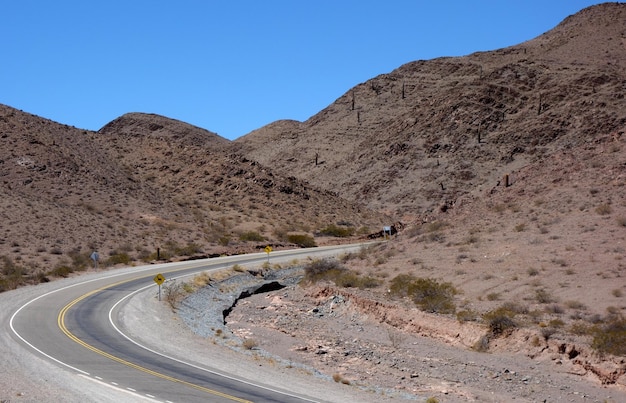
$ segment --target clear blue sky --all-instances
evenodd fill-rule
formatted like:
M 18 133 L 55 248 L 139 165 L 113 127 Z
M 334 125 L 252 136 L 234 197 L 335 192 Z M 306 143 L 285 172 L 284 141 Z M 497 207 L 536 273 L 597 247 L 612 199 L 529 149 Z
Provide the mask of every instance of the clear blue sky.
M 22 0 L 4 2 L 0 19 L 0 36 L 3 40 L 0 56 L 0 103 L 62 123 L 93 131 L 127 112 L 156 113 L 194 124 L 232 140 L 278 119 L 305 120 L 327 106 L 353 86 L 411 61 L 461 55 L 510 46 L 533 38 L 554 27 L 566 17 L 600 1 L 570 0 L 392 0 L 388 1 L 356 0 L 251 0 L 247 1 L 171 0 Z

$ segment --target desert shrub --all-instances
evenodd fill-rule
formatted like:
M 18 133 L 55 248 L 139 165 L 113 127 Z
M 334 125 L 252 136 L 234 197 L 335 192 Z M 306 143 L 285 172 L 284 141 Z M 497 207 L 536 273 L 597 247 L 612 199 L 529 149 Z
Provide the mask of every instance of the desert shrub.
M 575 321 L 577 322 L 572 323 L 569 328 L 569 332 L 575 335 L 588 335 L 592 334 L 593 331 L 593 327 L 586 323 L 581 321 Z
M 287 241 L 291 243 L 295 244 L 301 247 L 313 247 L 317 246 L 315 242 L 314 238 L 309 235 L 305 234 L 288 234 L 287 237 Z
M 593 337 L 592 347 L 600 352 L 607 353 L 619 356 L 626 356 L 626 319 L 622 316 L 610 316 L 605 324 L 596 325 L 592 331 Z
M 403 297 L 408 296 L 408 285 L 416 278 L 409 274 L 400 274 L 391 280 L 389 288 L 389 292 L 392 296 Z
M 3 274 L 0 278 L 0 292 L 6 291 L 10 290 L 15 289 L 27 283 L 27 279 L 24 275 L 25 271 L 22 267 L 14 263 L 12 259 L 6 256 L 2 256 L 0 259 L 0 274 Z
M 460 322 L 466 322 L 475 321 L 477 320 L 479 316 L 477 312 L 472 310 L 461 310 L 456 313 L 457 320 Z
M 177 255 L 182 256 L 191 256 L 197 253 L 201 253 L 202 251 L 201 247 L 198 245 L 194 243 L 190 243 L 185 246 L 176 248 L 175 252 L 176 252 Z
M 439 403 L 439 400 L 435 397 L 430 397 L 426 399 L 426 403 Z
M 537 289 L 535 292 L 535 298 L 538 303 L 545 304 L 555 302 L 555 298 L 547 291 L 544 289 Z
M 512 310 L 510 306 L 505 305 L 488 312 L 483 315 L 483 319 L 487 324 L 489 328 L 490 334 L 496 337 L 507 333 L 518 326 L 517 322 L 514 319 L 517 313 L 516 311 Z
M 428 233 L 442 230 L 444 228 L 447 226 L 447 223 L 443 221 L 435 221 L 424 225 L 424 231 Z
M 498 301 L 496 300 L 500 299 L 500 294 L 495 292 L 493 292 L 488 294 L 487 295 L 487 300 L 490 301 Z
M 67 278 L 71 273 L 75 272 L 73 268 L 66 264 L 59 264 L 48 273 L 48 274 L 53 276 Z
M 308 264 L 304 267 L 305 273 L 303 283 L 314 283 L 320 281 L 332 281 L 336 285 L 341 287 L 372 288 L 379 285 L 380 281 L 374 278 L 367 276 L 361 276 L 354 272 L 349 270 L 335 259 L 318 259 Z
M 305 277 L 311 279 L 324 278 L 329 272 L 338 271 L 343 271 L 347 269 L 342 265 L 335 259 L 316 259 L 311 262 L 305 266 Z
M 184 294 L 184 290 L 181 284 L 174 281 L 168 281 L 163 286 L 163 293 L 166 301 L 174 311 L 178 306 L 178 305 L 183 298 Z
M 574 300 L 569 300 L 564 303 L 567 308 L 579 310 L 584 310 L 588 308 L 582 303 L 582 302 Z
M 390 283 L 390 295 L 406 296 L 412 299 L 416 305 L 420 307 L 423 311 L 438 313 L 454 313 L 456 308 L 453 299 L 457 291 L 451 283 L 440 283 L 433 279 L 427 278 L 417 278 L 411 275 L 401 274 L 392 279 Z
M 329 236 L 340 237 L 347 237 L 352 236 L 355 232 L 354 227 L 341 227 L 334 224 L 331 224 L 326 227 L 320 231 L 321 234 Z
M 230 236 L 226 235 L 223 235 L 219 237 L 218 242 L 221 246 L 226 246 L 229 244 L 230 240 Z
M 246 231 L 248 232 L 244 232 L 239 235 L 239 239 L 242 241 L 259 242 L 261 242 L 265 240 L 265 239 L 262 235 L 255 231 Z
M 245 349 L 250 350 L 254 349 L 254 348 L 258 347 L 258 342 L 254 339 L 253 339 L 247 338 L 249 339 L 245 339 L 242 343 L 242 345 Z
M 116 253 L 112 255 L 105 261 L 105 265 L 108 266 L 114 265 L 118 264 L 129 265 L 131 261 L 132 260 L 128 254 L 124 252 L 119 252 L 121 253 Z
M 93 264 L 89 253 L 69 252 L 68 255 L 72 261 L 72 266 L 75 271 L 81 271 L 85 270 Z
M 611 213 L 612 211 L 612 209 L 610 205 L 608 204 L 600 204 L 595 210 L 597 214 L 602 215 L 607 215 Z
M 350 381 L 342 376 L 341 374 L 336 373 L 332 375 L 334 382 L 341 383 L 347 385 L 351 384 L 350 383 Z
M 5 276 L 10 276 L 17 275 L 21 276 L 23 271 L 21 267 L 15 264 L 11 258 L 6 256 L 0 257 L 0 261 L 1 273 Z

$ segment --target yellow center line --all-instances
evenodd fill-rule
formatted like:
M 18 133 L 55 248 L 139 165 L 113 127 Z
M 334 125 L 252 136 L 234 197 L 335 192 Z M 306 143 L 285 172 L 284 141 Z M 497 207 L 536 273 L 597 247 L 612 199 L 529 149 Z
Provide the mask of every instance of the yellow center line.
M 138 277 L 133 279 L 123 281 L 105 286 L 87 293 L 77 298 L 62 308 L 57 319 L 59 327 L 63 333 L 76 343 L 100 355 L 127 366 L 146 373 L 169 381 L 179 383 L 194 388 L 198 390 L 234 401 L 242 403 L 252 403 L 252 402 L 211 389 L 163 374 L 149 369 L 125 360 L 101 350 L 87 343 L 76 336 L 65 326 L 65 317 L 68 311 L 76 304 L 90 296 L 109 288 L 132 281 L 142 277 Z

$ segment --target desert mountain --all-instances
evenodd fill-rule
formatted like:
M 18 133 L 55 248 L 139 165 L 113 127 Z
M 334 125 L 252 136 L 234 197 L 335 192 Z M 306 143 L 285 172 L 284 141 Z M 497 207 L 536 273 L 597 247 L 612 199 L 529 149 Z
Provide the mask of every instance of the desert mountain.
M 92 265 L 88 258 L 92 251 L 98 250 L 102 261 L 125 263 L 140 259 L 153 260 L 158 247 L 160 258 L 184 255 L 204 255 L 253 251 L 260 244 L 285 243 L 289 232 L 309 233 L 339 220 L 346 220 L 356 226 L 379 226 L 381 218 L 359 205 L 340 199 L 331 192 L 318 189 L 294 178 L 275 175 L 268 168 L 229 151 L 229 141 L 203 129 L 157 115 L 134 113 L 125 115 L 109 123 L 98 132 L 91 132 L 60 124 L 0 104 L 0 134 L 3 146 L 0 150 L 0 197 L 2 289 L 10 288 L 23 281 L 45 280 L 49 273 L 61 275 Z
M 626 125 L 626 4 L 608 3 L 588 8 L 566 19 L 552 30 L 528 42 L 495 51 L 475 53 L 464 57 L 449 57 L 409 63 L 387 74 L 382 74 L 349 90 L 329 106 L 304 122 L 286 121 L 273 123 L 234 141 L 244 155 L 263 164 L 270 164 L 277 172 L 290 173 L 317 186 L 336 189 L 342 198 L 365 201 L 370 207 L 399 214 L 409 220 L 453 205 L 461 195 L 472 194 L 480 195 L 501 183 L 504 174 L 510 174 L 513 181 L 519 168 L 532 164 L 541 164 L 548 156 L 594 142 L 600 137 L 612 134 L 620 137 Z

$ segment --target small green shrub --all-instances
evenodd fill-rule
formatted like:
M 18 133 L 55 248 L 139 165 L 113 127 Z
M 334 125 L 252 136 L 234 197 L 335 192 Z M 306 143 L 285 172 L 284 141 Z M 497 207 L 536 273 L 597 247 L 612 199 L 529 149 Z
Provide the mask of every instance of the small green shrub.
M 428 312 L 441 313 L 454 313 L 456 309 L 453 298 L 458 292 L 451 283 L 440 283 L 433 279 L 427 278 L 417 278 L 411 275 L 405 274 L 401 274 L 391 280 L 389 289 L 391 295 L 411 298 L 421 309 Z
M 73 268 L 65 264 L 61 264 L 52 269 L 49 273 L 49 275 L 66 278 L 72 273 L 74 272 Z
M 202 251 L 201 247 L 198 245 L 194 243 L 190 243 L 185 246 L 176 248 L 175 253 L 180 256 L 191 256 L 197 253 L 201 253 Z
M 311 284 L 320 281 L 330 281 L 339 287 L 371 288 L 378 286 L 381 282 L 373 277 L 365 276 L 361 276 L 354 272 L 349 270 L 335 259 L 319 259 L 312 262 L 305 266 L 305 275 L 302 283 Z
M 259 242 L 261 242 L 265 240 L 265 239 L 262 235 L 255 231 L 246 231 L 248 232 L 244 232 L 239 235 L 239 239 L 242 241 Z
M 341 227 L 334 224 L 330 224 L 325 228 L 320 231 L 321 234 L 329 236 L 340 237 L 349 237 L 354 235 L 355 231 L 354 227 Z
M 127 253 L 123 252 L 119 253 L 117 253 L 110 256 L 105 262 L 105 266 L 110 266 L 118 264 L 129 265 L 132 259 L 130 257 Z
M 592 347 L 600 352 L 612 354 L 618 356 L 626 356 L 626 319 L 621 316 L 611 316 L 606 323 L 600 325 L 596 325 L 592 331 L 593 337 Z
M 315 247 L 317 246 L 315 242 L 314 238 L 309 235 L 305 234 L 288 234 L 287 237 L 287 241 L 291 243 L 295 244 L 301 247 Z

